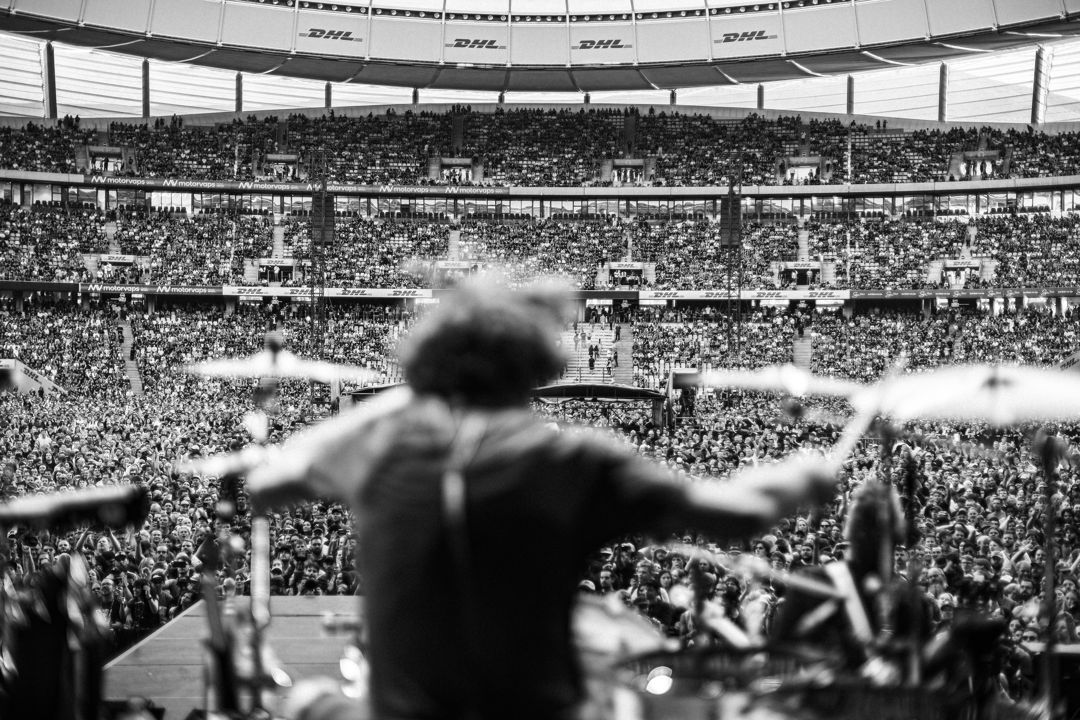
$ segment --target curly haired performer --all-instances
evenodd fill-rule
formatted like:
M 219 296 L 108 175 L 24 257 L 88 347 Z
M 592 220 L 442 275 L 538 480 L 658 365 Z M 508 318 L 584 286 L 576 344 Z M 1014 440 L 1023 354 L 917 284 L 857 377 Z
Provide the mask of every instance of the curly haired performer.
M 569 627 L 580 569 L 589 553 L 614 537 L 633 532 L 667 533 L 693 526 L 725 540 L 753 535 L 802 505 L 833 497 L 834 477 L 809 460 L 803 471 L 713 484 L 675 484 L 668 471 L 594 435 L 555 432 L 528 410 L 530 391 L 556 375 L 564 362 L 555 339 L 561 323 L 562 295 L 545 290 L 510 290 L 469 284 L 413 331 L 401 353 L 409 388 L 391 392 L 285 444 L 279 460 L 253 473 L 248 486 L 256 502 L 267 505 L 315 496 L 349 500 L 357 517 L 371 668 L 371 709 L 377 718 L 571 718 L 582 697 L 582 683 Z M 315 699 L 301 715 L 306 720 L 356 718 L 363 710 L 344 697 L 327 695 Z

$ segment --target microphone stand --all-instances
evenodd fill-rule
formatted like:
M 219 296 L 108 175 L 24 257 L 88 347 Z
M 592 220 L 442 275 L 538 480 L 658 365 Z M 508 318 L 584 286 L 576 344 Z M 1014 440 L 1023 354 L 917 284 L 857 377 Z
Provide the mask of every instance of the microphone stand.
M 270 533 L 268 516 L 262 512 L 257 513 L 252 506 L 251 510 L 249 588 L 252 629 L 251 636 L 251 648 L 253 667 L 252 710 L 263 710 L 263 687 L 266 682 L 263 660 L 263 639 L 271 621 L 270 600 Z M 271 353 L 271 377 L 261 378 L 255 392 L 255 404 L 266 414 L 267 430 L 258 441 L 263 446 L 269 445 L 269 431 L 272 418 L 280 413 L 280 381 L 277 375 L 278 358 L 283 346 L 281 335 L 275 331 L 266 334 L 265 347 Z
M 219 603 L 217 596 L 216 571 L 223 566 L 228 577 L 232 577 L 232 562 L 228 524 L 235 518 L 238 477 L 226 476 L 223 481 L 216 512 L 217 538 L 205 545 L 209 550 L 202 569 L 202 587 L 210 633 L 207 643 L 208 665 L 205 680 L 208 686 L 204 695 L 207 714 L 215 711 L 229 715 L 238 713 L 240 709 L 236 668 L 233 655 L 234 645 L 234 628 L 226 624 L 226 606 L 230 601 L 226 597 Z

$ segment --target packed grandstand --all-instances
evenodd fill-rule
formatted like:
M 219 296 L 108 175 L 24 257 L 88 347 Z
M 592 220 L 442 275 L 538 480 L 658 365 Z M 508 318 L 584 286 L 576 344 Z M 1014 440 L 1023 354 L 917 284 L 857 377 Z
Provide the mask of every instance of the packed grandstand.
M 568 360 L 559 382 L 630 385 L 666 393 L 668 411 L 658 415 L 648 402 L 536 399 L 535 408 L 566 429 L 589 425 L 667 466 L 682 483 L 720 483 L 740 469 L 830 448 L 852 409 L 843 403 L 812 401 L 797 407 L 765 393 L 669 391 L 673 371 L 795 363 L 818 374 L 872 382 L 893 371 L 901 355 L 908 370 L 971 362 L 1058 366 L 1075 352 L 1080 334 L 1080 228 L 1076 212 L 1080 134 L 1011 127 L 889 128 L 889 120 L 815 119 L 748 112 L 738 119 L 665 107 L 484 109 L 415 107 L 338 114 L 307 111 L 205 124 L 196 116 L 92 123 L 73 117 L 0 129 L 0 355 L 51 381 L 30 392 L 0 394 L 0 499 L 98 485 L 138 482 L 152 494 L 149 520 L 129 533 L 9 534 L 18 571 L 27 575 L 69 553 L 84 553 L 118 647 L 165 623 L 198 600 L 200 567 L 219 491 L 214 477 L 176 470 L 177 463 L 249 444 L 250 381 L 194 379 L 181 368 L 198 360 L 249 355 L 273 329 L 297 352 L 374 369 L 382 385 L 402 381 L 393 348 L 432 302 L 450 302 L 460 276 L 491 273 L 514 283 L 556 274 L 572 284 L 579 312 L 560 338 Z M 1011 639 L 1077 641 L 1080 483 L 1070 467 L 1052 503 L 1061 521 L 1058 613 L 1051 627 L 1032 619 L 1043 573 L 1043 490 L 1026 429 L 999 430 L 975 423 L 912 423 L 906 442 L 864 441 L 844 466 L 841 495 L 821 514 L 791 517 L 751 543 L 714 551 L 757 554 L 778 569 L 793 570 L 844 557 L 843 514 L 853 489 L 871 477 L 897 475 L 910 457 L 922 482 L 913 502 L 921 539 L 896 557 L 917 552 L 929 567 L 921 581 L 939 627 L 948 628 L 956 608 L 978 607 L 1008 618 Z M 346 508 L 323 502 L 272 515 L 271 590 L 280 595 L 362 594 Z M 686 555 L 654 548 L 656 539 L 626 537 L 600 550 L 582 573 L 582 592 L 620 594 L 671 637 L 693 633 L 674 588 L 689 583 Z M 784 589 L 729 573 L 714 588 L 728 615 L 769 618 Z M 329 394 L 286 383 L 271 442 L 332 411 Z M 1033 682 L 1031 658 L 1020 649 L 1010 660 L 1009 691 L 1019 696 Z M 333 208 L 323 216 L 312 198 L 326 180 Z M 742 210 L 734 235 L 721 216 L 732 201 Z M 233 583 L 244 593 L 250 568 L 245 560 Z M 250 518 L 241 514 L 233 529 L 247 533 Z M 330 223 L 332 241 L 317 235 Z

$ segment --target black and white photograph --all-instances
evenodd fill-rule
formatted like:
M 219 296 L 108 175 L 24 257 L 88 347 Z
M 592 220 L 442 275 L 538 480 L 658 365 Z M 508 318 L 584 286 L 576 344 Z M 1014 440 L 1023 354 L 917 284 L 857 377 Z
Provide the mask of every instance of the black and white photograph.
M 0 0 L 0 720 L 1080 720 L 1080 0 Z

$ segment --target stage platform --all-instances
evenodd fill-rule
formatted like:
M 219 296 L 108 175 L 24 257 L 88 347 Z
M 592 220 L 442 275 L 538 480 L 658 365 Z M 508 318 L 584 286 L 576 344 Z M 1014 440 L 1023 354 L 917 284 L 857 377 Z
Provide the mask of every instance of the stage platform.
M 201 601 L 108 664 L 105 673 L 105 696 L 109 699 L 122 699 L 133 696 L 147 697 L 165 709 L 167 720 L 183 720 L 191 710 L 203 707 L 203 641 L 208 635 L 205 604 Z M 321 676 L 340 678 L 339 663 L 347 639 L 347 635 L 328 635 L 322 628 L 325 613 L 355 615 L 360 609 L 361 598 L 352 596 L 328 597 L 275 597 L 271 599 L 272 622 L 266 638 L 293 680 Z M 246 609 L 247 598 L 238 598 L 237 609 L 240 613 Z

